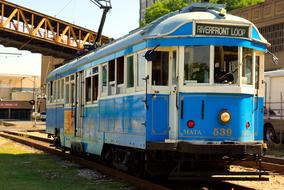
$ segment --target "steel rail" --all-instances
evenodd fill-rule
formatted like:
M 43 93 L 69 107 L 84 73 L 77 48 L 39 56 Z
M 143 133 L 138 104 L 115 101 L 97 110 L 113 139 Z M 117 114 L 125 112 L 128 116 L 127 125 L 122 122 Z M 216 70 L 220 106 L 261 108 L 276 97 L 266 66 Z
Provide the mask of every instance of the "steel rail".
M 4 131 L 2 132 L 8 134 L 12 135 L 24 137 L 40 141 L 42 142 L 51 143 L 53 142 L 53 140 L 48 138 L 41 137 L 27 134 L 23 133 L 16 132 L 10 131 Z
M 262 160 L 261 165 L 262 169 L 266 170 L 267 171 L 279 173 L 284 173 L 284 160 L 282 159 L 271 158 L 267 157 L 263 157 Z M 259 165 L 258 165 L 253 161 L 245 161 L 239 164 L 238 165 L 250 168 L 259 169 Z

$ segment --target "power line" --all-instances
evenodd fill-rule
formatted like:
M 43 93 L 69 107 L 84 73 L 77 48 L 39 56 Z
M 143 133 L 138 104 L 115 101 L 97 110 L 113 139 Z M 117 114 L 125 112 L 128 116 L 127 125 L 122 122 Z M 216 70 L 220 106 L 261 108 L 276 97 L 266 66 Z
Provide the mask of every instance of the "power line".
M 74 0 L 70 0 L 57 14 L 55 14 L 55 17 L 58 16 L 69 4 Z

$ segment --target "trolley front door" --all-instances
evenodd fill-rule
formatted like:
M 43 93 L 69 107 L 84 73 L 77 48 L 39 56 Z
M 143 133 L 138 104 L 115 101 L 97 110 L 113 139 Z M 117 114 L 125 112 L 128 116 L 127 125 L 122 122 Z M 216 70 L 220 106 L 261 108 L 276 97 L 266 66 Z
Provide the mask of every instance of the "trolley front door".
M 170 53 L 170 62 L 169 66 L 170 70 L 169 75 L 170 93 L 169 98 L 169 130 L 170 128 L 169 135 L 169 139 L 176 140 L 178 137 L 178 98 L 179 92 L 178 94 L 179 89 L 178 82 L 179 75 L 178 74 L 178 51 L 177 49 L 173 49 Z
M 151 78 L 150 76 L 151 84 L 151 92 L 152 96 L 150 101 L 150 108 L 152 120 L 151 133 L 152 137 L 153 135 L 158 140 L 162 140 L 169 137 L 170 115 L 170 108 L 171 94 L 170 96 L 171 82 L 170 78 L 171 76 L 171 69 L 172 53 L 171 49 L 167 48 L 157 48 L 156 53 L 156 58 L 149 64 L 150 68 Z
M 83 72 L 79 72 L 77 73 L 76 74 L 76 85 L 75 102 L 76 100 L 75 107 L 76 112 L 75 121 L 75 136 L 78 137 L 82 137 L 83 123 L 84 104 L 83 98 L 84 96 L 84 81 Z

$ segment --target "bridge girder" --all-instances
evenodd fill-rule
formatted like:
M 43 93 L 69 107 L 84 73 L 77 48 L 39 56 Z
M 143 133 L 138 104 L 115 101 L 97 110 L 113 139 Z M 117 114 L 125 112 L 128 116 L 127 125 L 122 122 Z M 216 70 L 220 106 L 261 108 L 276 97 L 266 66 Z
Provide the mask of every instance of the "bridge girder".
M 33 52 L 65 59 L 71 59 L 75 57 L 76 52 L 82 49 L 85 44 L 92 44 L 96 37 L 97 33 L 95 32 L 55 18 L 29 9 L 17 5 L 6 1 L 0 1 L 0 44 L 11 47 L 15 47 L 21 50 L 28 50 Z M 107 43 L 110 39 L 104 36 L 102 38 L 102 43 Z

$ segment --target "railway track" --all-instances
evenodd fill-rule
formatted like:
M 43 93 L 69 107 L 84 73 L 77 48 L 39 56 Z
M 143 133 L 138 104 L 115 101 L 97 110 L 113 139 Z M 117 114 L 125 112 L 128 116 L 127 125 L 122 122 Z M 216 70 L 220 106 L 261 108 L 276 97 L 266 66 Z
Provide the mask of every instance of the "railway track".
M 188 184 L 181 183 L 177 186 L 172 183 L 167 182 L 163 183 L 158 182 L 156 183 L 150 182 L 146 180 L 134 177 L 125 173 L 119 171 L 115 169 L 97 163 L 78 156 L 72 155 L 66 152 L 63 152 L 50 146 L 51 139 L 36 136 L 25 133 L 14 132 L 8 131 L 3 131 L 5 132 L 0 132 L 0 136 L 10 139 L 19 143 L 34 147 L 48 153 L 54 154 L 65 159 L 71 160 L 76 163 L 83 166 L 91 169 L 96 170 L 108 175 L 119 178 L 133 184 L 140 189 L 172 189 L 185 189 L 182 187 L 186 186 L 188 187 Z M 265 170 L 284 173 L 284 161 L 276 159 L 264 158 L 263 161 L 264 161 L 262 165 Z M 228 187 L 236 189 L 246 189 L 246 188 L 225 182 L 219 181 L 217 182 L 205 182 L 207 187 L 211 189 L 215 189 L 217 185 L 217 187 Z M 257 165 L 253 162 L 245 162 L 243 166 L 248 167 L 252 167 L 257 168 Z M 158 184 L 166 184 L 164 185 L 160 185 Z M 185 186 L 179 186 L 182 184 Z M 273 163 L 268 163 L 271 161 Z
M 270 171 L 272 172 L 284 174 L 284 160 L 282 159 L 273 158 L 267 157 L 263 157 L 262 159 L 261 166 L 263 170 Z M 260 167 L 255 162 L 251 161 L 246 161 L 244 162 L 243 162 L 239 165 L 242 166 L 252 168 L 258 169 Z

